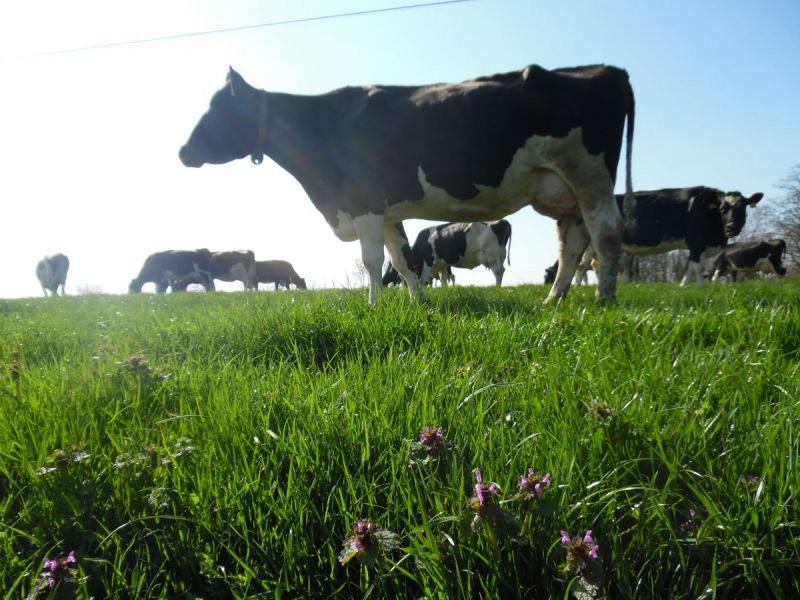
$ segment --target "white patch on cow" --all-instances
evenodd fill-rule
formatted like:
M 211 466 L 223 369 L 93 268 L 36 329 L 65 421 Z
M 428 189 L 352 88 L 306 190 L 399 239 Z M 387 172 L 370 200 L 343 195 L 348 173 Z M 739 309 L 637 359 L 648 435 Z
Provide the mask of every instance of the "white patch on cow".
M 215 278 L 229 282 L 237 281 L 248 282 L 250 279 L 251 275 L 247 267 L 241 263 L 237 263 L 231 266 L 226 273 L 218 273 Z
M 338 224 L 332 228 L 336 236 L 341 240 L 347 242 L 355 241 L 358 237 L 355 224 L 352 215 L 341 210 L 337 210 L 337 218 Z
M 687 269 L 683 278 L 680 284 L 681 288 L 689 284 L 693 275 L 695 278 L 698 285 L 702 286 L 704 282 L 703 275 L 703 259 L 702 256 L 700 262 L 688 261 Z
M 532 136 L 516 152 L 498 187 L 476 185 L 479 194 L 467 200 L 452 197 L 446 190 L 430 183 L 422 167 L 418 167 L 418 178 L 425 194 L 421 201 L 407 201 L 386 206 L 386 221 L 395 222 L 410 218 L 467 222 L 496 220 L 513 213 L 527 205 L 532 205 L 538 212 L 556 218 L 564 214 L 578 214 L 583 209 L 592 209 L 598 204 L 610 204 L 613 182 L 606 169 L 603 155 L 590 155 L 583 145 L 581 128 L 575 128 L 566 137 Z M 579 195 L 582 191 L 585 196 L 582 203 Z M 587 193 L 591 189 L 596 193 Z

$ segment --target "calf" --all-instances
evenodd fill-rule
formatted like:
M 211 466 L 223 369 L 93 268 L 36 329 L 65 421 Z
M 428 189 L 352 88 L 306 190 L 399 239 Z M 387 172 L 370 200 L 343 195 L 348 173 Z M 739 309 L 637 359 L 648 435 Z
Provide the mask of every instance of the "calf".
M 169 285 L 173 286 L 173 291 L 184 290 L 189 283 L 200 283 L 209 291 L 214 291 L 211 260 L 211 252 L 207 249 L 199 249 L 192 251 L 179 251 L 173 250 L 157 252 L 148 256 L 138 276 L 131 281 L 129 287 L 129 293 L 139 293 L 145 283 L 152 282 L 156 284 L 156 293 L 165 293 Z
M 786 250 L 786 242 L 781 239 L 772 239 L 774 240 L 740 242 L 727 246 L 716 258 L 709 273 L 709 277 L 716 282 L 720 277 L 730 274 L 735 282 L 739 272 L 754 272 L 775 273 L 780 276 L 784 276 L 787 272 L 783 265 L 782 260 Z
M 49 290 L 52 296 L 58 295 L 58 289 L 61 288 L 61 295 L 65 295 L 65 284 L 69 266 L 69 258 L 63 254 L 59 253 L 57 254 L 45 257 L 37 263 L 36 270 L 36 275 L 41 285 L 43 292 L 46 298 Z
M 287 289 L 293 284 L 300 289 L 307 289 L 305 280 L 299 276 L 293 267 L 289 262 L 281 260 L 270 260 L 268 261 L 256 261 L 255 265 L 256 281 L 256 290 L 259 283 L 274 283 L 276 292 L 281 284 Z

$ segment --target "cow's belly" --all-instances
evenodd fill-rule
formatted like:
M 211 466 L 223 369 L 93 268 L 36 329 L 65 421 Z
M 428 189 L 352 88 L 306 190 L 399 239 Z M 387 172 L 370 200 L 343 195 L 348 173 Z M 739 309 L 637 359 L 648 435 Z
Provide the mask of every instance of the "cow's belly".
M 497 187 L 475 184 L 478 192 L 474 197 L 467 199 L 454 198 L 443 188 L 432 184 L 422 166 L 418 167 L 418 180 L 423 192 L 423 198 L 392 204 L 386 207 L 386 219 L 392 222 L 413 218 L 462 222 L 496 220 L 511 214 L 528 205 L 532 205 L 538 212 L 555 218 L 580 212 L 574 189 L 602 191 L 603 198 L 597 200 L 600 204 L 612 202 L 613 183 L 606 169 L 603 157 L 589 154 L 583 145 L 581 129 L 573 129 L 565 138 L 533 136 L 516 152 Z
M 239 263 L 233 266 L 225 273 L 216 274 L 215 278 L 225 282 L 245 281 L 250 278 L 247 268 L 243 264 Z
M 648 246 L 622 243 L 622 250 L 627 253 L 641 256 L 646 255 L 651 255 L 665 253 L 673 250 L 686 249 L 687 247 L 685 240 L 681 239 L 674 240 L 662 240 L 659 244 L 650 246 Z
M 564 138 L 533 136 L 515 153 L 498 186 L 489 186 L 476 183 L 477 195 L 467 199 L 453 197 L 446 189 L 430 182 L 422 165 L 417 168 L 417 178 L 423 193 L 422 197 L 384 204 L 384 219 L 386 223 L 394 223 L 413 218 L 443 221 L 466 222 L 497 220 L 513 213 L 528 205 L 545 215 L 556 218 L 581 212 L 574 190 L 582 190 L 586 196 L 583 205 L 593 211 L 602 210 L 608 205 L 616 209 L 613 198 L 613 181 L 606 168 L 603 156 L 589 154 L 582 142 L 582 129 L 574 129 Z M 332 225 L 335 234 L 342 240 L 351 241 L 358 238 L 353 218 L 360 216 L 339 210 Z
M 767 257 L 762 257 L 755 260 L 753 264 L 742 263 L 738 264 L 732 263 L 731 266 L 732 270 L 743 272 L 758 272 L 769 273 L 776 272 L 772 263 Z

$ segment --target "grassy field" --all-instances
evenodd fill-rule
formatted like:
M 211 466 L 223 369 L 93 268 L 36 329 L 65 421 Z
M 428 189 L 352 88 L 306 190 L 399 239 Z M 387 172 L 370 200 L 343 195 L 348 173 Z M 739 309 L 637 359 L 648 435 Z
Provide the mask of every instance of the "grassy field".
M 7 598 L 44 597 L 53 583 L 58 597 L 130 598 L 265 597 L 559 598 L 593 593 L 609 598 L 800 598 L 800 512 L 798 508 L 800 420 L 800 281 L 751 282 L 686 289 L 664 284 L 622 286 L 616 306 L 595 306 L 592 289 L 576 289 L 561 306 L 544 307 L 545 287 L 433 289 L 428 305 L 411 305 L 404 290 L 389 290 L 380 306 L 369 308 L 364 290 L 75 297 L 0 301 L 0 588 Z

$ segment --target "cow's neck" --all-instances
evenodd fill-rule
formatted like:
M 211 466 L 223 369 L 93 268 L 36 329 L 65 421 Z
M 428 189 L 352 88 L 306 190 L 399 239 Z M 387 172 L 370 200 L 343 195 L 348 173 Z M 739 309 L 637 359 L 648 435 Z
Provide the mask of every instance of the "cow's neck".
M 267 105 L 267 118 L 266 139 L 263 145 L 265 153 L 277 163 L 301 181 L 310 174 L 311 167 L 315 165 L 316 160 L 309 160 L 309 155 L 317 157 L 321 140 L 326 137 L 323 120 L 319 119 L 320 97 L 272 93 L 266 93 Z

